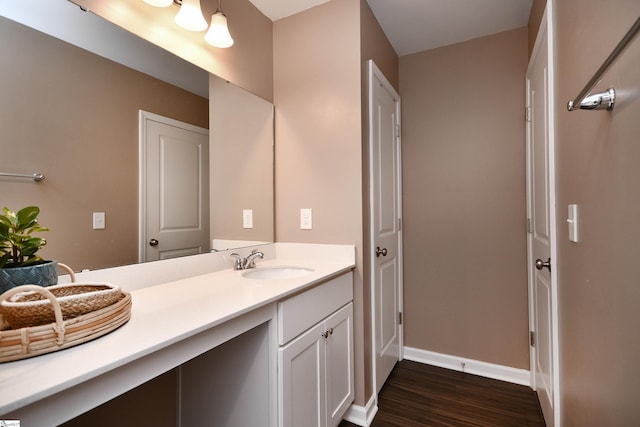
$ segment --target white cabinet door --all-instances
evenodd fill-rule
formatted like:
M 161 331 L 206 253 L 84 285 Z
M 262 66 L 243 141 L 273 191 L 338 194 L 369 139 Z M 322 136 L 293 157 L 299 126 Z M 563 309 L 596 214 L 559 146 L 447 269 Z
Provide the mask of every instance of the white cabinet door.
M 283 347 L 278 350 L 279 382 L 279 399 L 280 425 L 284 427 L 326 427 L 325 380 L 325 329 L 323 321 Z
M 354 399 L 353 344 L 353 303 L 345 306 L 292 341 L 279 349 L 280 425 L 284 427 L 316 427 L 337 426 Z
M 325 323 L 327 329 L 330 333 L 326 340 L 327 412 L 328 426 L 335 427 L 339 425 L 343 416 L 354 399 L 354 373 L 353 368 L 354 364 L 353 351 L 353 304 L 350 303 L 327 319 Z

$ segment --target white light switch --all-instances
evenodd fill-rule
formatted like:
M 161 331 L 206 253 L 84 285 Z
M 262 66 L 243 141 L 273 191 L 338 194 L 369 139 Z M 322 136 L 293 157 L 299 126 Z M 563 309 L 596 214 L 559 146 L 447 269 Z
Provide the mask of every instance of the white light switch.
M 312 229 L 312 209 L 308 208 L 302 208 L 304 209 L 300 209 L 300 229 Z
M 93 215 L 93 229 L 105 229 L 106 224 L 105 223 L 105 213 L 103 212 L 94 212 Z
M 249 209 L 244 209 L 243 212 L 243 228 L 248 229 L 254 228 L 253 227 L 253 210 Z
M 567 221 L 569 229 L 569 240 L 573 242 L 578 242 L 578 207 L 575 203 L 571 205 L 568 205 L 568 217 Z

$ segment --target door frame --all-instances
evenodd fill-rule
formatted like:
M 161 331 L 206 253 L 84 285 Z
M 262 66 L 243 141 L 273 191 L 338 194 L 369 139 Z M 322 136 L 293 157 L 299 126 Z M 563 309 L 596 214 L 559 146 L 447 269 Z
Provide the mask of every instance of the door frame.
M 551 289 L 551 338 L 553 379 L 551 384 L 553 388 L 553 422 L 556 427 L 560 426 L 559 335 L 558 302 L 558 270 L 557 243 L 558 239 L 557 212 L 555 146 L 555 91 L 554 36 L 553 18 L 554 0 L 548 0 L 543 14 L 533 50 L 530 57 L 525 79 L 526 87 L 526 100 L 527 116 L 533 115 L 529 110 L 531 102 L 530 97 L 530 76 L 534 62 L 545 43 L 547 48 L 547 113 L 548 149 L 550 210 L 549 214 L 550 234 L 550 255 L 552 266 L 550 273 Z M 532 122 L 527 118 L 526 131 L 526 185 L 527 221 L 528 225 L 527 236 L 527 257 L 529 312 L 529 330 L 533 332 L 536 339 L 535 322 L 534 261 L 532 235 L 530 227 L 530 221 L 533 216 L 532 207 L 532 176 L 530 155 L 532 142 L 531 140 Z M 536 391 L 536 352 L 534 346 L 530 345 L 530 374 L 531 388 Z
M 146 180 L 147 168 L 146 164 L 147 160 L 146 140 L 147 136 L 147 123 L 151 121 L 156 122 L 175 127 L 196 133 L 200 133 L 204 135 L 209 135 L 209 130 L 204 128 L 139 109 L 139 121 L 138 128 L 139 132 L 138 139 L 138 235 L 138 263 L 145 262 L 146 258 L 147 243 L 146 236 L 147 214 L 146 204 L 147 190 Z M 211 243 L 211 236 L 208 236 L 209 243 Z M 211 219 L 206 218 L 207 222 Z
M 370 260 L 369 264 L 371 312 L 371 331 L 372 347 L 371 358 L 373 391 L 376 405 L 378 400 L 377 385 L 376 338 L 376 326 L 375 273 L 375 251 L 373 247 L 375 233 L 373 220 L 374 208 L 373 202 L 374 192 L 374 180 L 373 172 L 374 168 L 373 145 L 373 86 L 374 76 L 381 82 L 385 89 L 397 96 L 396 109 L 398 130 L 396 140 L 398 153 L 396 166 L 397 174 L 397 201 L 398 217 L 402 225 L 402 167 L 401 144 L 401 134 L 400 130 L 401 118 L 400 97 L 373 60 L 368 60 L 368 67 L 368 170 L 369 200 L 369 229 L 368 236 L 369 248 L 365 252 Z M 400 225 L 398 232 L 398 293 L 397 297 L 398 305 L 398 313 L 402 313 L 403 307 L 403 261 L 402 226 Z M 404 347 L 403 324 L 398 323 L 399 347 L 399 360 L 403 359 Z

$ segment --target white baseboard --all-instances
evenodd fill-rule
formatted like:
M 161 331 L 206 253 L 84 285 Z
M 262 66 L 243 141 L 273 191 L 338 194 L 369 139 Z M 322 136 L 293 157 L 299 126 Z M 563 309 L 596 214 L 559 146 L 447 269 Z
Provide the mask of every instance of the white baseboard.
M 408 347 L 404 347 L 404 359 L 458 371 L 465 372 L 485 377 L 500 380 L 531 387 L 531 379 L 529 370 L 514 368 L 451 355 L 443 354 L 415 348 Z
M 344 417 L 344 420 L 357 425 L 364 427 L 369 427 L 373 421 L 374 418 L 378 410 L 375 395 L 372 395 L 365 407 L 353 404 L 352 404 L 347 411 Z

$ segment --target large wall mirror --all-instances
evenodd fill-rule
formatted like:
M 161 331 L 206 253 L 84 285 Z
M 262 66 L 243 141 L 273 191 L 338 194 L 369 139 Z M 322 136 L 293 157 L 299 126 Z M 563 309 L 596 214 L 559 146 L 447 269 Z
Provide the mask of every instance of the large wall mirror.
M 16 177 L 0 176 L 0 204 L 15 210 L 30 204 L 41 207 L 40 223 L 51 230 L 43 235 L 48 242 L 41 255 L 68 264 L 75 270 L 102 268 L 139 262 L 143 235 L 139 227 L 141 185 L 139 155 L 141 110 L 207 130 L 209 134 L 206 178 L 209 189 L 205 198 L 209 211 L 198 223 L 207 237 L 202 251 L 226 249 L 273 241 L 273 108 L 270 103 L 196 67 L 64 0 L 10 0 L 0 4 L 0 54 L 3 60 L 0 88 L 0 173 L 31 174 L 37 172 L 46 176 L 42 182 Z M 93 212 L 105 212 L 105 229 L 94 229 Z M 245 211 L 252 211 L 252 224 L 247 224 Z M 69 42 L 67 37 L 76 37 L 81 48 Z M 40 24 L 53 30 L 36 30 Z M 109 49 L 119 58 L 110 58 Z

